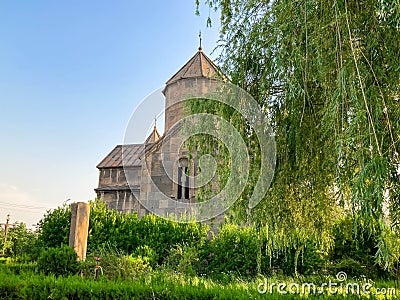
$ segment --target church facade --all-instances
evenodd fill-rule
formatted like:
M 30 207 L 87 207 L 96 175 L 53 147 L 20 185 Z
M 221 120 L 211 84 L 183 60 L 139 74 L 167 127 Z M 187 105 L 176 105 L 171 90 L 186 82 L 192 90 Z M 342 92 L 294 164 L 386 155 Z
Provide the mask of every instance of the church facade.
M 198 167 L 195 151 L 190 159 L 188 150 L 181 146 L 180 133 L 181 127 L 180 122 L 184 116 L 184 99 L 189 95 L 211 90 L 216 86 L 218 79 L 225 78 L 219 69 L 208 56 L 207 57 L 200 46 L 199 49 L 192 58 L 167 81 L 163 90 L 165 98 L 165 131 L 162 136 L 155 126 L 149 137 L 142 144 L 117 145 L 97 166 L 99 173 L 99 183 L 96 189 L 97 197 L 106 202 L 107 207 L 124 212 L 137 212 L 140 217 L 151 212 L 160 215 L 168 215 L 173 214 L 177 216 L 187 214 L 187 210 L 191 203 L 196 203 L 196 178 Z

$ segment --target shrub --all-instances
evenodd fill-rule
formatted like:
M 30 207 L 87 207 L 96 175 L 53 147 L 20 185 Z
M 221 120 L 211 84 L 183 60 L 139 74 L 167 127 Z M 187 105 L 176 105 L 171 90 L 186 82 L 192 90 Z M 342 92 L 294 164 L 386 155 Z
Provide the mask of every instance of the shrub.
M 154 215 L 145 215 L 137 225 L 136 232 L 137 240 L 139 244 L 136 246 L 144 245 L 148 245 L 150 248 L 155 250 L 158 256 L 158 263 L 161 264 L 168 255 L 171 248 L 179 244 L 185 244 L 190 246 L 203 244 L 207 237 L 208 226 L 193 222 L 189 223 L 180 223 L 172 220 L 168 220 Z
M 95 261 L 94 258 L 100 256 L 101 260 L 99 264 L 104 273 L 99 276 L 111 280 L 117 280 L 122 279 L 127 280 L 131 280 L 138 276 L 151 271 L 152 270 L 148 258 L 139 256 L 129 255 L 120 252 L 114 248 L 105 246 L 92 253 L 87 255 L 86 261 L 81 263 L 81 274 L 87 278 L 94 278 Z
M 134 252 L 134 256 L 141 257 L 146 257 L 148 261 L 153 267 L 156 266 L 159 257 L 155 250 L 150 247 L 147 245 L 139 245 Z
M 151 268 L 148 262 L 148 258 L 146 257 L 140 257 L 142 256 L 137 257 L 130 255 L 124 255 L 120 257 L 119 262 L 120 278 L 124 280 L 130 280 L 138 276 L 147 272 L 151 271 Z
M 37 267 L 39 272 L 43 272 L 45 275 L 52 274 L 56 276 L 65 276 L 70 275 L 77 274 L 79 270 L 79 263 L 77 260 L 78 258 L 76 252 L 71 247 L 67 246 L 62 246 L 58 248 L 49 248 L 41 253 L 38 259 L 37 263 Z
M 362 223 L 357 223 L 357 216 L 347 215 L 336 222 L 334 229 L 334 233 L 335 243 L 330 255 L 331 262 L 333 263 L 332 271 L 346 271 L 350 275 L 355 276 L 364 275 L 370 278 L 384 277 L 388 274 L 381 268 L 375 264 L 376 247 L 378 240 L 376 233 L 371 233 L 364 229 Z M 354 231 L 356 227 L 357 232 Z
M 366 276 L 366 266 L 363 266 L 360 262 L 355 260 L 351 258 L 343 258 L 343 259 L 339 261 L 334 265 L 333 269 L 336 273 L 339 272 L 344 272 L 350 277 L 357 277 L 362 275 Z
M 124 213 L 107 209 L 104 202 L 99 199 L 90 202 L 91 208 L 89 223 L 88 252 L 94 252 L 102 248 L 104 244 L 109 244 L 119 252 L 129 254 L 147 256 L 152 265 L 161 264 L 168 254 L 169 250 L 177 244 L 200 245 L 207 239 L 208 226 L 193 222 L 191 223 L 180 223 L 173 220 L 169 220 L 153 215 L 146 215 L 139 220 L 136 213 Z M 47 213 L 45 217 L 39 222 L 39 243 L 41 247 L 59 246 L 68 243 L 70 220 L 70 208 L 65 206 Z
M 198 249 L 194 246 L 182 245 L 177 245 L 171 249 L 167 258 L 164 263 L 165 267 L 183 274 L 190 275 L 194 276 L 199 270 L 195 268 L 198 267 L 199 255 Z
M 231 274 L 233 273 L 242 276 L 255 276 L 257 272 L 257 262 L 258 242 L 256 230 L 254 227 L 242 227 L 232 224 L 224 224 L 220 229 L 218 235 L 214 237 L 210 243 L 206 243 L 201 251 L 202 264 L 207 265 L 209 270 L 215 274 L 227 273 Z
M 68 244 L 70 227 L 71 214 L 71 210 L 70 206 L 65 205 L 56 209 L 47 211 L 44 217 L 39 221 L 38 226 L 38 246 L 43 248 L 50 247 L 59 247 Z

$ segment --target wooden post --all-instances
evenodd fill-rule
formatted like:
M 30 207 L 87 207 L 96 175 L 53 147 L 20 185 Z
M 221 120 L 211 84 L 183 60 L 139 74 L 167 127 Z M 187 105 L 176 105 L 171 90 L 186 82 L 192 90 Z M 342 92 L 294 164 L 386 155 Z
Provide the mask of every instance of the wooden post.
M 74 249 L 78 256 L 79 260 L 85 260 L 86 256 L 89 221 L 90 209 L 90 205 L 87 203 L 81 202 L 71 204 L 71 222 L 69 240 L 69 246 Z

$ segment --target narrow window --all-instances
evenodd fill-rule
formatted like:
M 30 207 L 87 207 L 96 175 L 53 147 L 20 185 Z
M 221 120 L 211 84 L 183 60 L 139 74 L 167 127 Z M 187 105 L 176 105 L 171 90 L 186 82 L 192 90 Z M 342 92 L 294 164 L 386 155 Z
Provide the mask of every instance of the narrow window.
M 188 160 L 185 158 L 181 159 L 180 158 L 178 169 L 178 176 L 177 185 L 178 183 L 177 192 L 177 199 L 189 199 L 189 194 L 190 186 L 189 177 L 187 174 L 189 169 L 188 166 Z
M 177 199 L 181 199 L 182 197 L 182 169 L 180 165 L 178 168 L 178 184 L 177 195 Z
M 188 199 L 189 199 L 189 176 L 187 175 L 188 169 L 188 167 L 185 167 L 185 180 L 186 178 L 185 182 L 184 191 L 185 197 L 183 198 Z

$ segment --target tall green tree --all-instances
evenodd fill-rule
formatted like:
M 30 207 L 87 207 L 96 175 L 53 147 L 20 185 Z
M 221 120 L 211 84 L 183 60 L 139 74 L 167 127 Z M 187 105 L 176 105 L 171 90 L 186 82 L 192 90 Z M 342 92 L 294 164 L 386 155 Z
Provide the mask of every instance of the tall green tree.
M 206 4 L 220 12 L 220 61 L 223 70 L 233 82 L 250 93 L 270 117 L 276 139 L 277 161 L 274 180 L 269 191 L 263 200 L 252 212 L 254 219 L 270 231 L 272 249 L 293 246 L 301 249 L 309 237 L 322 244 L 329 244 L 329 232 L 333 222 L 340 210 L 356 213 L 361 224 L 374 233 L 383 233 L 384 223 L 388 221 L 394 228 L 400 224 L 400 178 L 399 173 L 400 121 L 400 42 L 400 6 L 398 1 L 288 0 L 273 1 L 207 0 Z M 243 137 L 248 140 L 249 150 L 253 155 L 253 164 L 257 165 L 258 144 L 251 141 L 254 137 L 241 130 Z M 247 188 L 233 211 L 244 211 L 246 201 L 254 184 L 250 180 Z M 387 261 L 390 254 L 382 237 L 377 254 L 378 260 Z M 215 108 L 216 112 L 232 122 L 232 114 L 223 108 Z M 198 106 L 191 105 L 193 114 L 200 111 Z M 253 167 L 252 172 L 257 174 L 257 167 Z

